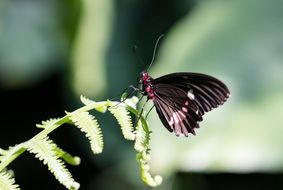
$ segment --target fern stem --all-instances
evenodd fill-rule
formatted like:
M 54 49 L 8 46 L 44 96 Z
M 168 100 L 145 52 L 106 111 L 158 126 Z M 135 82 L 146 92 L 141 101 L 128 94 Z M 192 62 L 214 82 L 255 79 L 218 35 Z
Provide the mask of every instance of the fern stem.
M 9 157 L 9 158 L 5 160 L 0 163 L 0 172 L 3 170 L 12 162 L 19 156 L 26 151 L 26 148 L 25 148 L 21 146 L 19 146 L 18 150 L 14 151 L 16 152 L 10 156 Z
M 140 117 L 139 116 L 140 113 L 135 109 L 131 108 L 133 107 L 127 106 L 127 109 L 137 117 L 139 117 L 143 125 L 142 126 L 144 130 L 146 133 L 150 133 L 150 131 L 146 121 L 144 117 Z
M 68 115 L 65 115 L 65 116 L 59 119 L 52 125 L 49 127 L 43 129 L 45 130 L 43 130 L 33 137 L 32 139 L 42 139 L 46 137 L 47 137 L 48 133 L 49 134 L 63 124 L 68 122 L 70 120 Z
M 40 139 L 44 138 L 50 133 L 56 129 L 60 126 L 65 123 L 68 123 L 70 120 L 70 114 L 69 116 L 68 114 L 63 117 L 59 119 L 54 123 L 55 124 L 51 126 L 47 128 L 46 128 L 39 133 L 32 138 L 34 139 Z M 104 106 L 107 106 L 108 102 L 107 101 L 104 101 L 100 102 L 95 102 L 91 104 L 87 105 L 84 106 L 70 113 L 80 112 L 94 110 L 92 109 L 97 109 Z

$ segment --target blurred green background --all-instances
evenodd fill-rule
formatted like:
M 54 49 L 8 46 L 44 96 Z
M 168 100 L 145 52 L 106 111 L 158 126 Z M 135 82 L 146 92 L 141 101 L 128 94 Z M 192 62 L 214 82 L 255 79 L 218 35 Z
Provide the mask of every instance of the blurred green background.
M 160 33 L 165 35 L 158 49 L 155 63 L 149 72 L 153 78 L 169 73 L 181 71 L 206 73 L 214 76 L 225 82 L 231 90 L 232 96 L 225 105 L 205 115 L 200 129 L 196 131 L 197 135 L 185 138 L 166 132 L 154 110 L 149 117 L 149 123 L 153 132 L 151 145 L 152 149 L 151 172 L 164 176 L 164 182 L 157 190 L 174 190 L 189 189 L 193 190 L 250 189 L 283 189 L 283 95 L 283 0 L 179 0 L 173 1 L 149 0 L 0 0 L 0 103 L 1 107 L 0 124 L 0 147 L 5 148 L 28 139 L 40 131 L 34 125 L 50 117 L 61 117 L 65 110 L 74 110 L 80 106 L 78 95 L 82 94 L 96 100 L 103 100 L 117 96 L 130 84 L 136 84 L 139 74 L 146 66 L 141 64 L 132 51 L 132 46 L 137 45 L 139 54 L 146 64 L 150 62 L 155 42 Z M 93 156 L 87 141 L 78 130 L 65 126 L 54 132 L 51 136 L 57 143 L 71 153 L 82 157 L 82 164 L 78 167 L 68 167 L 81 184 L 81 189 L 150 189 L 141 182 L 132 144 L 123 140 L 120 130 L 111 115 L 96 114 L 101 123 L 105 141 L 105 149 L 101 155 Z M 9 166 L 15 171 L 17 183 L 24 189 L 63 189 L 45 167 L 31 155 L 25 154 Z

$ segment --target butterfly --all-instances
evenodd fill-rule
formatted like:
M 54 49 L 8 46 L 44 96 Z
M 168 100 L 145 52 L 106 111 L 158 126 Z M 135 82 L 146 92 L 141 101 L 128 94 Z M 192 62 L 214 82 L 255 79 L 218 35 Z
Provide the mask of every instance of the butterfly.
M 228 99 L 230 94 L 229 90 L 225 84 L 219 80 L 211 76 L 199 73 L 182 72 L 170 74 L 154 79 L 150 76 L 147 71 L 143 71 L 140 75 L 141 93 L 146 96 L 148 100 L 152 100 L 160 119 L 165 127 L 171 132 L 173 132 L 178 136 L 182 134 L 187 137 L 189 133 L 195 135 L 194 129 L 199 127 L 199 122 L 203 120 L 202 117 L 205 113 L 223 104 Z
M 209 75 L 198 73 L 184 72 L 174 73 L 162 76 L 158 78 L 154 79 L 148 74 L 148 69 L 141 72 L 139 78 L 139 83 L 141 87 L 139 90 L 142 94 L 147 97 L 147 100 L 152 100 L 155 108 L 161 121 L 168 131 L 173 132 L 178 136 L 183 135 L 187 137 L 190 133 L 195 135 L 195 128 L 199 128 L 199 122 L 203 120 L 202 116 L 207 112 L 208 112 L 222 104 L 229 98 L 230 94 L 229 90 L 225 84 L 219 80 Z M 153 62 L 156 48 L 158 42 L 162 36 L 160 36 L 156 43 L 152 60 L 150 66 Z

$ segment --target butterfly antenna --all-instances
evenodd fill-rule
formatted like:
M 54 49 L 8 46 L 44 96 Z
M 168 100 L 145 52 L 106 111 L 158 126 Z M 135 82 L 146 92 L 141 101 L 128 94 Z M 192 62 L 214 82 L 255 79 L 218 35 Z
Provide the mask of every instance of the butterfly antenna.
M 147 72 L 149 70 L 154 61 L 157 48 L 160 41 L 165 35 L 163 34 L 159 36 L 155 44 L 154 50 L 153 53 L 152 59 L 150 63 L 150 64 L 146 70 Z
M 141 64 L 145 66 L 145 63 L 142 59 L 138 50 L 138 46 L 136 45 L 133 46 L 133 51 L 135 55 Z

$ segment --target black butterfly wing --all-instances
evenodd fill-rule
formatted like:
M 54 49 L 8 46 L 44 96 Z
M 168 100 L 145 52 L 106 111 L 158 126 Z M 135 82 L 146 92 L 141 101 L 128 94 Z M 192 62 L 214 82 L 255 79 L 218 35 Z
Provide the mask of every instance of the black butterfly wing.
M 171 132 L 174 132 L 178 136 L 181 134 L 188 136 L 189 133 L 195 134 L 194 129 L 199 127 L 198 122 L 203 119 L 199 113 L 198 108 L 196 104 L 193 100 L 188 97 L 187 92 L 180 88 L 170 84 L 157 83 L 159 84 L 154 85 L 154 97 L 153 102 L 156 108 L 156 110 L 164 126 Z
M 207 112 L 221 105 L 228 99 L 230 94 L 229 90 L 225 84 L 219 80 L 211 76 L 203 74 L 197 73 L 173 73 L 168 75 L 166 75 L 155 79 L 151 82 L 155 86 L 161 84 L 166 84 L 171 85 L 180 89 L 186 92 L 186 93 L 197 106 L 200 116 Z

